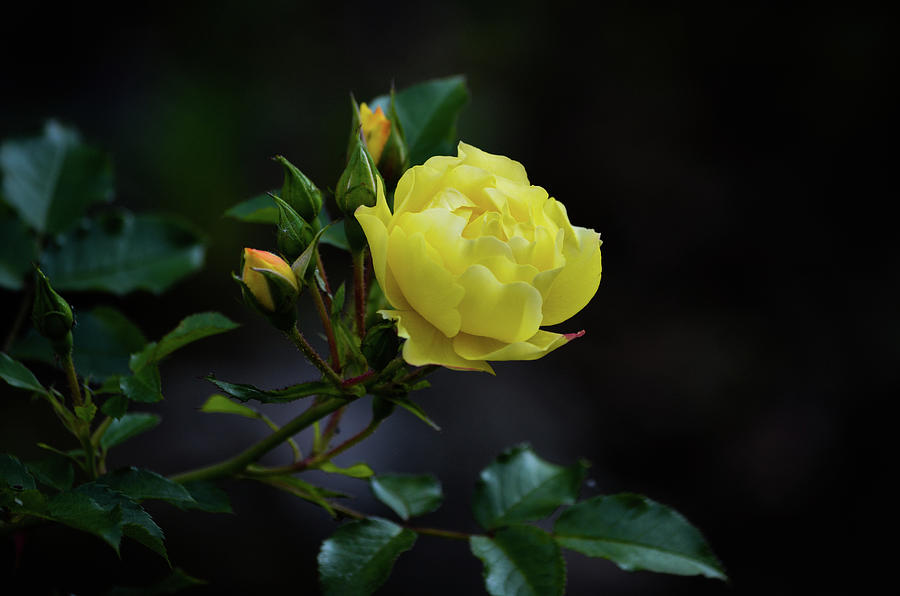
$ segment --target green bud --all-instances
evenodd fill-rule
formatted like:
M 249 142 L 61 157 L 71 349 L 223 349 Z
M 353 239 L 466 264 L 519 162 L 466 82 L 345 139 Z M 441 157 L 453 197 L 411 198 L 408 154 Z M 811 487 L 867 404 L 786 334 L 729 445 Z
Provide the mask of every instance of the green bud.
M 396 111 L 394 90 L 392 87 L 390 108 L 388 116 L 391 123 L 391 133 L 385 145 L 378 165 L 389 189 L 395 187 L 397 182 L 409 166 L 409 151 L 400 119 Z
M 39 268 L 35 267 L 36 272 L 35 281 L 35 294 L 32 315 L 32 319 L 34 326 L 39 333 L 50 340 L 57 354 L 63 355 L 68 353 L 72 347 L 71 329 L 74 325 L 74 318 L 72 310 L 68 303 L 57 293 L 53 290 L 48 279 Z
M 400 342 L 394 322 L 385 321 L 369 328 L 361 344 L 361 350 L 371 368 L 377 371 L 383 370 L 397 355 L 400 347 Z
M 277 235 L 277 245 L 280 252 L 290 261 L 296 259 L 309 245 L 314 236 L 313 228 L 287 203 L 274 195 L 271 195 L 279 210 L 279 217 Z
M 313 182 L 283 156 L 278 155 L 273 158 L 284 166 L 284 180 L 281 192 L 281 198 L 293 208 L 306 222 L 310 222 L 317 217 L 323 202 L 322 193 Z
M 348 218 L 352 217 L 356 209 L 361 206 L 375 206 L 379 184 L 383 189 L 383 182 L 374 162 L 365 145 L 361 140 L 357 140 L 350 156 L 348 163 L 337 184 L 335 191 L 335 198 L 338 206 Z

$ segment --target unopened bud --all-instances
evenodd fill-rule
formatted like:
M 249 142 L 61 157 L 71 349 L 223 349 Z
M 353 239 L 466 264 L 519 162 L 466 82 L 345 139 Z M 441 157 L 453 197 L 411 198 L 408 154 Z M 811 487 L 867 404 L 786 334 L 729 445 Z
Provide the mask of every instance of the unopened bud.
M 376 165 L 380 163 L 381 156 L 391 134 L 392 127 L 391 122 L 384 113 L 381 106 L 378 106 L 374 112 L 369 107 L 366 103 L 362 103 L 359 107 L 361 129 L 369 152 Z
M 60 295 L 53 290 L 48 279 L 40 269 L 36 267 L 36 280 L 35 295 L 32 313 L 32 321 L 37 331 L 52 342 L 55 351 L 59 354 L 64 354 L 71 350 L 72 344 L 71 331 L 74 325 L 74 318 L 71 307 Z
M 242 274 L 239 280 L 246 300 L 255 308 L 267 317 L 278 328 L 285 329 L 293 325 L 296 319 L 295 303 L 299 294 L 299 284 L 289 264 L 273 253 L 249 248 L 245 248 L 243 253 Z

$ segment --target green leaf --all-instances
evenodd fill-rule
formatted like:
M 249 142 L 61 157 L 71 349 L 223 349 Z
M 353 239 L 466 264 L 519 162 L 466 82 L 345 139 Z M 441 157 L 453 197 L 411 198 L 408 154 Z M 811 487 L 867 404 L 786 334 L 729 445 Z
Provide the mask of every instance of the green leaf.
M 598 496 L 573 506 L 562 513 L 555 524 L 554 533 L 559 544 L 587 555 L 609 559 L 626 571 L 643 570 L 682 575 L 703 575 L 710 578 L 727 579 L 723 568 L 698 530 L 676 511 L 640 495 L 619 494 L 607 496 Z
M 435 511 L 441 504 L 443 500 L 443 495 L 440 483 L 432 474 L 424 475 L 384 475 L 370 478 L 370 487 L 374 495 L 404 520 Z
M 164 336 L 158 343 L 152 357 L 153 361 L 158 362 L 173 352 L 191 343 L 210 336 L 220 334 L 236 328 L 240 326 L 218 312 L 205 312 L 191 315 L 183 319 L 175 329 Z
M 118 394 L 112 396 L 105 401 L 101 407 L 101 411 L 106 415 L 116 419 L 121 419 L 126 414 L 129 403 L 128 398 L 123 395 Z M 119 381 L 116 378 L 116 386 L 118 390 Z
M 215 385 L 226 394 L 243 402 L 253 399 L 265 403 L 285 403 L 313 395 L 324 395 L 339 396 L 343 394 L 329 382 L 321 381 L 310 382 L 270 391 L 261 390 L 251 385 L 231 383 L 219 380 L 210 375 L 204 378 Z
M 408 411 L 424 422 L 436 431 L 440 431 L 441 427 L 436 424 L 425 412 L 420 405 L 414 402 L 407 397 L 403 396 L 385 396 L 385 398 Z
M 585 474 L 585 466 L 582 462 L 569 467 L 558 466 L 540 459 L 528 445 L 519 445 L 504 452 L 490 465 L 481 472 L 473 500 L 473 512 L 478 523 L 487 530 L 508 524 L 541 519 L 551 514 L 561 505 L 574 503 Z
M 364 596 L 372 593 L 387 580 L 393 565 L 398 556 L 412 547 L 416 539 L 416 533 L 381 518 L 370 518 L 345 524 L 328 539 L 324 541 L 318 556 L 319 574 L 324 596 Z
M 156 500 L 163 500 L 175 504 L 186 502 L 193 502 L 193 496 L 181 485 L 152 471 L 133 467 L 129 467 L 101 477 L 97 482 L 123 493 L 133 500 L 138 502 L 151 499 Z
M 82 145 L 76 132 L 52 121 L 46 124 L 43 136 L 21 140 L 4 142 L 0 147 L 0 169 L 3 175 L 3 194 L 6 201 L 16 209 L 27 223 L 40 232 L 52 235 L 65 230 L 75 224 L 90 204 L 100 201 L 107 201 L 112 197 L 113 187 L 111 162 L 106 154 L 94 148 Z
M 343 220 L 340 220 L 327 227 L 320 239 L 320 243 L 330 245 L 344 250 L 349 252 L 351 249 L 346 233 L 346 229 Z M 325 213 L 324 208 L 319 214 Z
M 154 403 L 162 400 L 160 375 L 158 367 L 154 361 L 153 356 L 156 344 L 152 343 L 146 346 L 144 350 L 131 356 L 129 366 L 134 371 L 133 375 L 120 377 L 119 387 L 123 394 L 132 401 L 143 403 Z
M 124 442 L 136 436 L 154 428 L 159 424 L 161 419 L 158 415 L 149 413 L 127 413 L 117 420 L 113 421 L 102 436 L 100 444 L 103 449 L 107 450 Z
M 186 510 L 198 510 L 213 513 L 233 513 L 228 496 L 223 490 L 211 482 L 205 481 L 196 481 L 194 482 L 186 483 L 182 485 L 190 494 L 194 501 L 192 502 L 179 502 L 174 504 L 180 508 Z
M 0 237 L 4 238 L 0 246 L 0 288 L 12 290 L 20 290 L 23 286 L 23 278 L 32 269 L 31 262 L 35 260 L 36 246 L 34 238 L 29 234 L 26 226 L 18 219 L 5 214 L 0 214 Z
M 201 412 L 212 413 L 221 413 L 232 414 L 254 419 L 259 419 L 260 415 L 253 409 L 243 405 L 235 403 L 223 395 L 213 393 L 201 407 Z
M 331 315 L 332 317 L 336 316 L 343 311 L 346 298 L 346 284 L 342 282 L 338 289 L 333 296 L 331 308 Z
M 117 506 L 107 509 L 103 507 L 86 494 L 74 490 L 60 493 L 49 500 L 45 517 L 65 524 L 76 529 L 95 534 L 104 540 L 118 552 L 122 534 L 122 529 L 121 525 L 123 514 L 121 507 Z
M 369 478 L 375 474 L 367 464 L 360 462 L 345 468 L 342 468 L 329 461 L 327 461 L 317 466 L 318 469 L 324 472 L 338 474 L 356 478 Z
M 167 552 L 164 543 L 164 535 L 161 529 L 147 512 L 141 506 L 124 494 L 98 482 L 90 482 L 77 487 L 77 492 L 87 495 L 103 508 L 109 510 L 118 507 L 122 513 L 121 525 L 123 534 L 127 537 L 134 539 L 158 554 L 168 562 Z
M 270 478 L 266 478 L 263 482 L 292 494 L 320 506 L 324 509 L 333 517 L 337 515 L 331 504 L 327 499 L 332 493 L 328 490 L 306 482 L 295 477 L 286 475 Z
M 36 485 L 34 479 L 27 468 L 19 459 L 14 456 L 0 453 L 0 488 L 18 491 L 36 489 Z
M 46 389 L 41 385 L 33 374 L 23 365 L 10 357 L 5 353 L 0 352 L 0 377 L 9 384 L 15 387 L 45 394 L 47 393 Z
M 74 480 L 74 470 L 71 464 L 66 458 L 58 456 L 51 456 L 39 461 L 27 463 L 28 472 L 39 482 L 44 485 L 60 491 L 68 490 L 72 487 Z
M 499 530 L 491 537 L 473 535 L 470 539 L 470 547 L 474 555 L 483 562 L 486 591 L 493 596 L 562 596 L 565 586 L 565 564 L 559 548 L 550 535 L 538 528 L 531 526 L 514 526 Z
M 91 402 L 89 402 L 82 406 L 75 406 L 74 409 L 76 416 L 83 421 L 88 423 L 92 422 L 97 411 L 97 406 Z
M 455 155 L 456 125 L 459 113 L 469 99 L 464 76 L 453 76 L 445 78 L 432 80 L 409 87 L 395 94 L 394 106 L 399 117 L 409 150 L 410 165 L 419 165 L 433 155 Z M 372 101 L 371 106 L 373 110 L 380 105 L 387 114 L 390 109 L 390 95 L 383 95 Z
M 278 210 L 276 205 L 269 192 L 244 201 L 233 206 L 225 212 L 225 216 L 249 223 L 272 224 L 278 224 Z
M 141 289 L 158 294 L 188 274 L 199 269 L 203 263 L 205 250 L 198 232 L 183 220 L 171 216 L 149 215 L 133 215 L 124 211 L 93 220 L 89 229 L 72 233 L 56 247 L 45 250 L 43 262 L 45 273 L 54 280 L 54 287 L 60 291 L 76 291 L 97 290 L 122 295 Z
M 167 577 L 152 585 L 143 587 L 133 587 L 117 586 L 111 589 L 106 596 L 161 596 L 179 593 L 183 590 L 208 583 L 189 575 L 179 568 L 175 568 Z

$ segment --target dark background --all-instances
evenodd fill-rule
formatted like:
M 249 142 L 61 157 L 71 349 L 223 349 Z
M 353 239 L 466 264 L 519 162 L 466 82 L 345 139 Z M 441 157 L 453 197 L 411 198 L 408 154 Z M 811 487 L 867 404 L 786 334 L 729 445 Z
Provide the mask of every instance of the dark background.
M 891 423 L 885 407 L 897 392 L 897 303 L 888 292 L 896 267 L 890 258 L 894 229 L 876 206 L 888 198 L 887 124 L 888 20 L 879 10 L 847 5 L 833 10 L 775 5 L 649 9 L 637 3 L 602 6 L 595 14 L 565 2 L 304 5 L 222 2 L 170 10 L 6 7 L 0 19 L 0 137 L 36 134 L 47 117 L 59 118 L 114 155 L 119 201 L 133 209 L 179 211 L 209 234 L 207 267 L 163 297 L 139 294 L 113 300 L 154 339 L 192 311 L 217 309 L 246 324 L 238 332 L 197 344 L 163 367 L 165 402 L 147 409 L 163 414 L 164 425 L 119 449 L 112 461 L 172 473 L 232 455 L 266 433 L 249 421 L 195 412 L 213 389 L 198 378 L 211 370 L 233 380 L 274 387 L 312 377 L 291 346 L 241 306 L 230 276 L 243 245 L 274 250 L 271 229 L 222 219 L 225 208 L 280 183 L 282 173 L 267 157 L 282 152 L 324 188 L 338 179 L 347 133 L 347 92 L 366 98 L 431 77 L 465 73 L 472 97 L 458 128 L 464 141 L 524 162 L 531 180 L 565 203 L 573 222 L 603 234 L 604 275 L 598 294 L 564 330 L 587 329 L 587 336 L 537 362 L 500 364 L 496 376 L 442 371 L 419 400 L 444 429 L 438 434 L 401 411 L 368 442 L 338 460 L 347 464 L 364 458 L 378 472 L 436 473 L 444 483 L 447 503 L 421 523 L 476 532 L 467 504 L 477 472 L 505 447 L 527 439 L 548 460 L 567 464 L 582 456 L 593 462 L 585 494 L 637 491 L 678 509 L 702 529 L 729 571 L 732 583 L 622 571 L 607 561 L 568 556 L 569 594 L 759 594 L 863 590 L 888 563 L 891 551 L 878 548 L 894 495 L 886 491 Z M 207 593 L 312 593 L 317 544 L 336 527 L 319 509 L 260 485 L 230 485 L 236 516 L 186 514 L 167 506 L 153 507 L 175 564 L 212 583 Z M 165 573 L 164 564 L 140 545 L 125 544 L 121 562 L 100 542 L 57 527 L 32 534 L 18 580 L 88 594 L 100 588 L 99 573 L 124 583 L 149 582 Z M 425 537 L 399 560 L 383 594 L 482 594 L 481 566 L 464 544 Z M 56 433 L 51 414 L 4 388 L 0 402 L 0 449 L 31 457 Z M 388 516 L 359 481 L 334 482 L 359 495 L 355 507 Z M 345 419 L 344 433 L 353 432 L 367 420 L 367 405 L 357 404 Z M 336 278 L 349 269 L 344 255 L 326 248 L 325 259 Z M 104 296 L 70 295 L 75 308 L 88 309 Z M 268 410 L 277 421 L 291 418 L 302 404 Z M 4 291 L 4 334 L 17 298 Z M 9 578 L 11 546 L 4 543 L 0 578 Z

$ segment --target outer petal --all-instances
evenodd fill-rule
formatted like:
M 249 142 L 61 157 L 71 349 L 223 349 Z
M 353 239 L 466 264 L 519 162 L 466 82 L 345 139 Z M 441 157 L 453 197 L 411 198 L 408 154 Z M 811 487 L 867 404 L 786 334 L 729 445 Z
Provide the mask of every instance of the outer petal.
M 463 162 L 483 169 L 521 184 L 530 185 L 524 166 L 519 162 L 504 156 L 489 153 L 460 141 L 458 145 L 458 156 Z
M 552 325 L 565 321 L 582 309 L 595 294 L 599 286 L 602 269 L 599 234 L 586 228 L 572 227 L 578 243 L 566 241 L 564 246 L 565 266 L 555 279 L 546 294 L 543 304 L 543 318 L 542 325 Z
M 462 317 L 461 331 L 492 338 L 509 343 L 523 341 L 532 336 L 537 332 L 542 320 L 541 307 L 542 298 L 537 289 L 527 283 L 519 282 L 504 284 L 500 282 L 488 268 L 482 265 L 473 265 L 457 280 L 465 289 L 465 295 L 459 305 L 459 312 Z
M 456 353 L 467 359 L 479 359 L 495 361 L 522 360 L 532 360 L 540 358 L 571 340 L 575 335 L 564 335 L 541 330 L 524 342 L 506 343 L 491 339 L 463 333 L 456 336 L 453 340 L 453 347 Z
M 460 331 L 461 317 L 457 308 L 465 292 L 464 288 L 456 282 L 450 272 L 443 266 L 441 257 L 426 241 L 422 232 L 415 232 L 408 235 L 404 229 L 398 226 L 392 230 L 388 243 L 388 261 L 402 294 L 413 309 L 448 337 L 456 335 Z
M 370 247 L 375 275 L 387 298 L 391 305 L 399 309 L 410 309 L 409 305 L 398 286 L 391 269 L 387 263 L 388 230 L 392 222 L 392 217 L 385 198 L 383 187 L 379 181 L 376 206 L 371 207 L 361 206 L 356 210 L 355 215 L 367 238 Z
M 435 364 L 461 370 L 477 370 L 494 374 L 490 365 L 482 359 L 468 360 L 458 355 L 453 348 L 453 340 L 448 338 L 430 323 L 413 311 L 379 311 L 382 316 L 388 319 L 396 320 L 398 324 L 398 335 L 406 340 L 403 346 L 403 357 L 406 362 L 415 366 L 421 366 Z

